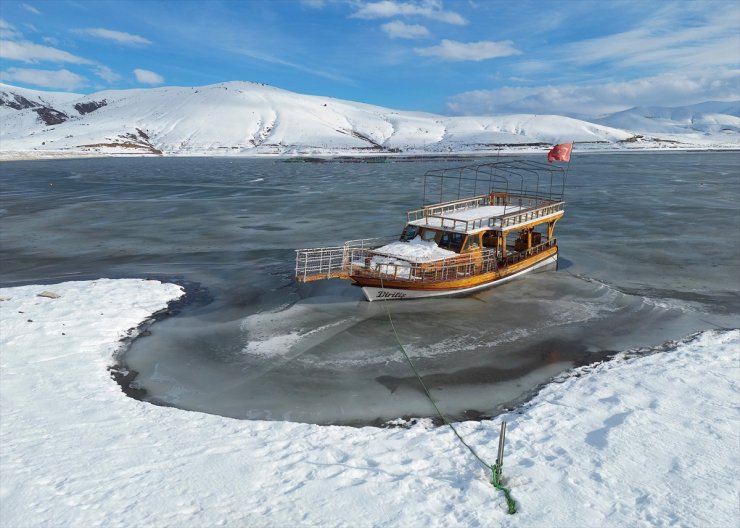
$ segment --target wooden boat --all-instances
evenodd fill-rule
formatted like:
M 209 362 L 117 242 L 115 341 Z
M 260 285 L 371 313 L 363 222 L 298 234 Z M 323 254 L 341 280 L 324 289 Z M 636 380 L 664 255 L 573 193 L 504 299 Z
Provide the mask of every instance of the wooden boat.
M 424 176 L 424 205 L 432 194 L 437 201 L 406 213 L 406 225 L 400 237 L 367 239 L 348 241 L 341 246 L 297 250 L 295 274 L 298 282 L 337 278 L 351 280 L 362 289 L 368 301 L 423 298 L 465 294 L 507 282 L 537 269 L 557 265 L 558 247 L 553 235 L 555 225 L 564 213 L 565 174 L 562 168 L 527 160 L 513 160 L 430 171 Z

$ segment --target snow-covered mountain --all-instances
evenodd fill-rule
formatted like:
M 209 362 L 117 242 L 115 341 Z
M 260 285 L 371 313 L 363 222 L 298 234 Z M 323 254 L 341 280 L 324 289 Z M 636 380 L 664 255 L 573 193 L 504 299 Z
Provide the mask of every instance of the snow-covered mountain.
M 595 121 L 596 123 L 611 127 L 619 128 L 643 134 L 654 135 L 659 134 L 672 136 L 676 135 L 678 140 L 698 133 L 718 137 L 736 138 L 740 133 L 740 101 L 730 102 L 716 102 L 712 101 L 684 107 L 637 107 L 610 115 Z
M 234 155 L 276 154 L 293 155 L 453 152 L 482 152 L 505 148 L 543 148 L 556 142 L 577 141 L 582 147 L 621 148 L 667 144 L 652 139 L 658 132 L 674 146 L 676 141 L 691 146 L 740 147 L 740 122 L 736 103 L 709 103 L 706 108 L 700 106 L 649 112 L 645 109 L 636 109 L 604 118 L 595 123 L 555 115 L 525 115 L 462 117 L 448 117 L 425 113 L 400 111 L 327 97 L 303 95 L 256 83 L 229 82 L 201 87 L 177 87 L 108 91 L 87 95 L 37 91 L 0 84 L 0 153 L 112 153 Z

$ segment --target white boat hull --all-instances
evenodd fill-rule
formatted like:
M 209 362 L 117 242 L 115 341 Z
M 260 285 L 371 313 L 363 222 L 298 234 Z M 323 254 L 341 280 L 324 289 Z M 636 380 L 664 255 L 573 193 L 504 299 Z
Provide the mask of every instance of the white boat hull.
M 557 253 L 532 266 L 497 280 L 462 289 L 437 290 L 385 288 L 362 286 L 363 292 L 369 302 L 383 300 L 401 300 L 463 295 L 476 291 L 500 285 L 528 273 L 544 267 L 557 264 Z

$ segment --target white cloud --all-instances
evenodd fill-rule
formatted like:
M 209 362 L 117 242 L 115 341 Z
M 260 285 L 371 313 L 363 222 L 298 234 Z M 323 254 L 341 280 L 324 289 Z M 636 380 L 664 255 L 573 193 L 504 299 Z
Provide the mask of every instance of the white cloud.
M 153 85 L 160 84 L 164 83 L 164 78 L 160 75 L 156 73 L 149 70 L 141 69 L 136 69 L 132 71 L 135 75 L 137 81 L 144 84 L 149 84 Z
M 26 3 L 22 3 L 21 6 L 26 10 L 36 15 L 40 15 L 42 13 L 36 8 Z
M 97 64 L 93 69 L 94 73 L 99 77 L 109 83 L 113 83 L 120 80 L 121 76 L 115 72 L 110 68 L 101 64 Z
M 16 41 L 4 40 L 0 42 L 0 58 L 25 62 L 32 63 L 43 61 L 58 62 L 63 62 L 77 64 L 90 64 L 91 61 L 58 49 L 36 44 L 26 41 Z
M 0 18 L 0 33 L 5 38 L 0 41 L 0 59 L 19 61 L 29 63 L 49 62 L 78 64 L 89 66 L 96 75 L 109 83 L 117 82 L 121 77 L 107 66 L 67 52 L 54 47 L 37 44 L 28 41 L 8 40 L 13 38 L 14 27 Z M 3 73 L 6 78 L 40 86 L 55 88 L 73 89 L 86 84 L 87 79 L 64 69 L 54 71 L 16 68 L 12 68 Z M 45 38 L 44 42 L 51 43 L 57 40 L 52 38 Z
M 341 74 L 330 71 L 327 71 L 289 61 L 283 59 L 261 51 L 255 51 L 250 49 L 238 48 L 228 50 L 234 53 L 252 58 L 253 59 L 269 63 L 281 65 L 317 76 L 345 83 L 351 84 L 353 81 Z
M 382 25 L 381 28 L 391 38 L 414 39 L 423 38 L 429 36 L 429 32 L 427 28 L 421 25 L 411 24 L 407 24 L 396 20 Z
M 453 61 L 479 61 L 493 58 L 509 56 L 522 53 L 514 48 L 511 41 L 503 41 L 499 42 L 485 41 L 466 43 L 448 40 L 444 39 L 439 45 L 425 48 L 415 48 L 416 53 L 423 56 L 438 57 L 444 60 Z
M 390 18 L 400 16 L 417 16 L 426 18 L 455 25 L 465 25 L 469 22 L 463 17 L 457 13 L 442 9 L 440 1 L 432 0 L 426 0 L 420 3 L 404 2 L 399 2 L 388 0 L 375 1 L 363 5 L 351 16 L 357 18 L 367 19 Z
M 151 44 L 151 41 L 141 36 L 124 32 L 101 28 L 90 28 L 86 29 L 80 29 L 76 32 L 116 42 L 121 44 L 134 45 L 146 45 Z
M 0 17 L 0 39 L 14 40 L 22 37 L 21 33 L 17 31 L 15 27 Z
M 529 60 L 527 61 L 517 61 L 516 65 L 514 66 L 517 72 L 521 74 L 539 74 L 553 70 L 553 65 L 549 62 L 542 61 L 538 60 Z
M 66 69 L 56 70 L 57 71 L 47 70 L 11 68 L 0 73 L 0 78 L 4 82 L 18 82 L 25 83 L 45 88 L 52 88 L 70 90 L 78 88 L 86 84 L 86 79 Z
M 740 99 L 740 69 L 708 68 L 700 72 L 673 72 L 626 81 L 609 82 L 585 85 L 570 85 L 529 87 L 508 86 L 491 90 L 477 90 L 459 94 L 448 100 L 448 107 L 454 115 L 468 115 L 519 113 L 573 115 L 594 117 L 627 109 L 636 106 L 683 106 L 712 100 L 731 101 Z
M 734 4 L 725 10 L 709 10 L 697 4 L 665 4 L 647 20 L 637 19 L 633 27 L 623 32 L 546 48 L 529 61 L 520 61 L 510 66 L 509 75 L 516 76 L 519 80 L 510 79 L 508 85 L 458 94 L 448 100 L 448 109 L 455 114 L 528 113 L 554 113 L 578 116 L 597 116 L 637 106 L 683 106 L 711 100 L 740 100 L 740 33 L 736 30 L 740 10 Z M 490 80 L 498 84 L 499 77 Z
M 731 67 L 740 63 L 740 34 L 738 28 L 740 9 L 736 4 L 727 3 L 727 9 L 712 10 L 700 3 L 673 6 L 669 4 L 659 13 L 628 31 L 572 43 L 562 48 L 562 55 L 569 57 L 567 61 L 577 65 L 608 64 L 618 67 L 655 67 L 670 68 L 691 66 L 724 65 Z M 692 24 L 681 23 L 681 18 L 691 16 Z M 700 9 L 694 12 L 689 8 Z

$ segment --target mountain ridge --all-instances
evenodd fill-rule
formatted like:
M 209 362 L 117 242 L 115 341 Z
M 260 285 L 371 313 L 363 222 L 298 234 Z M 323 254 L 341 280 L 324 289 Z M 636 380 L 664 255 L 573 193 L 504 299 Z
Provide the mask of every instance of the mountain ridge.
M 87 95 L 33 90 L 0 83 L 0 152 L 46 152 L 116 154 L 127 153 L 177 155 L 303 155 L 465 153 L 483 153 L 504 148 L 519 150 L 540 149 L 555 143 L 575 141 L 584 148 L 603 149 L 644 148 L 736 148 L 740 146 L 740 102 L 708 102 L 681 108 L 639 107 L 591 121 L 553 115 L 520 114 L 497 116 L 445 116 L 421 112 L 402 111 L 324 96 L 299 94 L 275 87 L 247 81 L 233 81 L 198 87 L 167 87 L 103 91 Z

